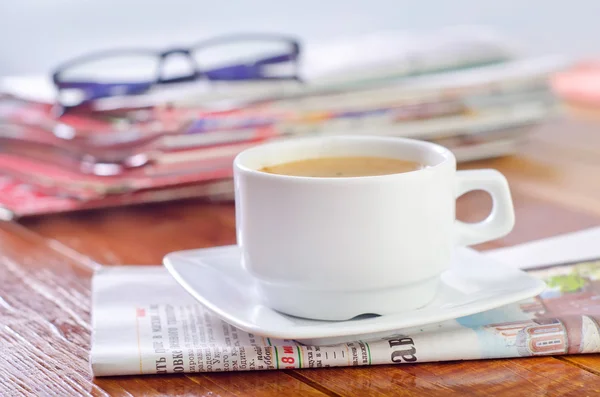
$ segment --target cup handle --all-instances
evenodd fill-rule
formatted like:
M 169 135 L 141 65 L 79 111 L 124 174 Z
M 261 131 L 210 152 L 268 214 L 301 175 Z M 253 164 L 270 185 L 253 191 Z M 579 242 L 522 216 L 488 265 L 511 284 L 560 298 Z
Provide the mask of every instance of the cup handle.
M 500 172 L 490 169 L 484 169 L 480 170 L 457 171 L 456 190 L 456 198 L 470 191 L 477 190 L 483 190 L 487 192 L 491 195 L 493 202 L 493 207 L 490 213 L 486 219 L 480 222 L 472 223 L 467 223 L 456 220 L 455 223 L 456 230 L 455 234 L 456 238 L 456 244 L 462 246 L 473 245 L 492 240 L 502 237 L 510 232 L 513 228 L 515 220 L 513 204 L 509 187 L 507 180 Z

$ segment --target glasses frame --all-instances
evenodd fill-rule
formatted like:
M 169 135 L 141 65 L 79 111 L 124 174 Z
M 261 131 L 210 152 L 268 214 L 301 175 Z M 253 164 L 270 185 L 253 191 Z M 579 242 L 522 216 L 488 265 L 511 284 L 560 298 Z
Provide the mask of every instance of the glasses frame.
M 295 81 L 302 82 L 299 73 L 299 63 L 301 52 L 301 46 L 298 40 L 289 36 L 273 34 L 238 34 L 218 37 L 199 42 L 186 48 L 171 48 L 164 51 L 157 51 L 150 49 L 120 49 L 96 52 L 75 58 L 58 66 L 52 74 L 52 80 L 58 92 L 68 89 L 78 89 L 83 91 L 84 99 L 76 105 L 68 105 L 60 104 L 63 113 L 73 108 L 84 107 L 94 101 L 99 99 L 125 95 L 140 95 L 150 90 L 153 86 L 175 84 L 205 79 L 209 81 Z M 114 57 L 121 55 L 127 56 L 136 55 L 148 55 L 158 58 L 156 74 L 154 79 L 141 82 L 108 82 L 104 83 L 84 80 L 78 81 L 63 81 L 63 75 L 72 67 L 109 57 Z M 242 63 L 206 70 L 201 69 L 193 55 L 196 51 L 233 42 L 258 41 L 275 41 L 285 43 L 288 47 L 287 51 L 256 60 L 250 63 Z M 187 58 L 192 68 L 191 74 L 170 78 L 164 78 L 163 73 L 166 60 L 173 55 L 182 55 Z M 272 76 L 265 73 L 265 66 L 277 64 L 291 61 L 294 67 L 293 73 L 287 76 Z

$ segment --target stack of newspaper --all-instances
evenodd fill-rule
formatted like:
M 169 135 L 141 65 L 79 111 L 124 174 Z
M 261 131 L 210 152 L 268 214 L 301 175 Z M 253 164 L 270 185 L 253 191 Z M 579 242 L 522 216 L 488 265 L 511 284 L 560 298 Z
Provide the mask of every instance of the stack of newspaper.
M 600 353 L 600 254 L 600 227 L 544 240 L 487 252 L 488 256 L 509 266 L 523 268 L 546 282 L 549 287 L 537 297 L 474 315 L 411 329 L 398 330 L 385 337 L 319 346 L 292 340 L 277 340 L 236 329 L 213 314 L 196 301 L 170 276 L 165 268 L 157 266 L 102 267 L 93 277 L 93 334 L 91 364 L 95 376 L 282 369 L 417 363 L 423 362 L 592 353 Z

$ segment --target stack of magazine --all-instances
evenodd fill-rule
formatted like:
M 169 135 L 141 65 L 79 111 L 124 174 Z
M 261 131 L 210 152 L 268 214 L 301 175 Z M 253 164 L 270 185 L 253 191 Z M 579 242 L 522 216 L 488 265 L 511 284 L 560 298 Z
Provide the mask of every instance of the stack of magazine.
M 500 40 L 465 36 L 443 45 L 423 45 L 420 52 L 413 51 L 404 58 L 400 57 L 324 71 L 300 83 L 232 83 L 195 91 L 185 90 L 177 97 L 157 100 L 148 96 L 126 101 L 110 99 L 100 104 L 96 112 L 58 115 L 53 101 L 37 100 L 6 89 L 7 84 L 0 84 L 0 186 L 0 218 L 11 218 L 68 211 L 197 197 L 229 201 L 232 196 L 232 160 L 241 150 L 266 141 L 296 137 L 344 134 L 369 134 L 417 138 L 436 142 L 450 148 L 460 162 L 513 154 L 527 138 L 528 131 L 556 113 L 557 105 L 549 86 L 551 76 L 569 66 L 567 60 L 559 57 L 522 57 Z

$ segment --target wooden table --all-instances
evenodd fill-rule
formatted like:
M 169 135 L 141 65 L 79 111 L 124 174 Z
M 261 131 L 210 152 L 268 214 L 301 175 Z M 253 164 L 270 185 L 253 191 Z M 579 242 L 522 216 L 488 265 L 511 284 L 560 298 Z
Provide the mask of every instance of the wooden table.
M 88 363 L 90 340 L 90 274 L 99 264 L 159 264 L 163 256 L 170 251 L 235 243 L 233 205 L 189 201 L 185 202 L 62 215 L 23 220 L 20 224 L 0 223 L 0 395 L 128 395 L 283 396 L 292 395 L 363 396 L 372 395 L 385 396 L 398 395 L 433 396 L 450 394 L 511 396 L 600 395 L 600 357 L 595 355 L 416 364 L 412 365 L 239 373 L 122 377 L 91 379 Z M 516 208 L 517 224 L 510 236 L 477 248 L 505 246 L 576 230 L 600 224 L 600 127 L 555 120 L 536 132 L 528 145 L 516 156 L 467 164 L 463 168 L 493 167 L 502 171 L 510 181 Z M 482 219 L 492 205 L 485 194 L 472 193 L 458 201 L 458 218 L 470 220 Z

